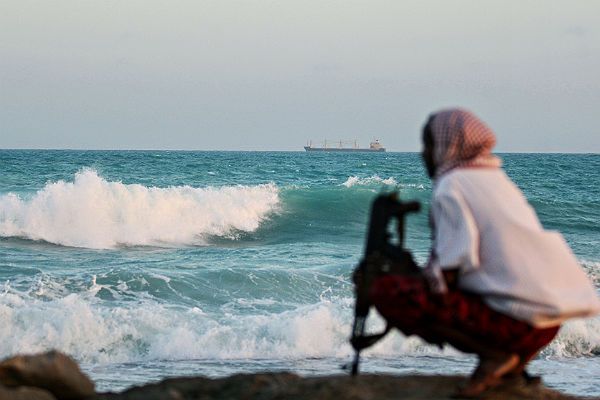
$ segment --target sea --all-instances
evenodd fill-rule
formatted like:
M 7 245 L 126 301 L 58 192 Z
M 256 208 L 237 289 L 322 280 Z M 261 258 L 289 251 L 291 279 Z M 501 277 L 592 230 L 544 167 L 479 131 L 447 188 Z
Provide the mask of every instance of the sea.
M 97 384 L 98 391 L 115 391 L 172 376 L 201 375 L 212 377 L 267 371 L 291 371 L 304 376 L 347 373 L 342 367 L 352 361 L 353 351 L 348 342 L 353 319 L 353 288 L 350 277 L 363 252 L 370 202 L 380 193 L 398 190 L 402 199 L 422 202 L 422 212 L 407 217 L 406 244 L 421 264 L 425 262 L 430 244 L 428 214 L 431 186 L 418 153 L 364 153 L 0 150 L 0 357 L 58 349 L 74 357 Z M 546 229 L 561 231 L 593 283 L 600 289 L 600 154 L 500 154 L 507 174 L 516 182 L 537 212 Z M 530 372 L 542 375 L 547 386 L 576 395 L 600 395 L 600 317 L 567 321 L 556 339 L 531 363 Z M 394 332 L 362 355 L 361 370 L 366 373 L 405 374 L 469 374 L 477 359 L 449 347 L 441 349 Z M 379 331 L 385 324 L 373 311 L 367 323 L 369 331 Z

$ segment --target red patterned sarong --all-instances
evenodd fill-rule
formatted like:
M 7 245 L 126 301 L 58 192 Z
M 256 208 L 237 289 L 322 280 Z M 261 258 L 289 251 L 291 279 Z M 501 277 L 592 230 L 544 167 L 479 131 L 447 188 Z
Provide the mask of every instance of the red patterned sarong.
M 529 359 L 554 338 L 558 331 L 559 326 L 540 329 L 496 311 L 485 304 L 480 296 L 459 290 L 450 291 L 442 302 L 440 298 L 430 293 L 424 278 L 395 275 L 388 275 L 377 278 L 371 287 L 370 296 L 372 303 L 389 324 L 399 329 L 406 335 L 416 334 L 429 342 L 439 344 L 445 342 L 444 337 L 433 337 L 428 331 L 429 326 L 443 326 L 459 330 L 480 343 L 515 353 L 525 359 Z

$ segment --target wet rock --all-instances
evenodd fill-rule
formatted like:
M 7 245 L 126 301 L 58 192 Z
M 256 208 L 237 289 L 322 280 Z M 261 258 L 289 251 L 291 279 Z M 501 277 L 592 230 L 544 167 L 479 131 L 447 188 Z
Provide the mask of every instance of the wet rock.
M 201 378 L 183 378 L 167 379 L 158 383 L 132 388 L 121 393 L 106 393 L 98 396 L 98 400 L 156 400 L 160 399 L 177 400 L 231 400 L 235 399 L 254 400 L 374 400 L 405 399 L 409 400 L 438 399 L 450 399 L 458 387 L 466 382 L 466 378 L 457 376 L 412 376 L 364 375 L 354 378 L 347 376 L 314 377 L 304 378 L 288 373 L 267 373 L 263 374 L 236 375 L 226 378 L 215 379 Z M 527 385 L 523 382 L 512 381 L 487 392 L 479 399 L 492 400 L 508 400 L 512 399 L 537 400 L 565 400 L 582 398 L 565 395 L 540 385 Z
M 20 355 L 5 360 L 0 363 L 0 384 L 9 387 L 21 387 L 26 386 L 44 389 L 51 393 L 57 400 L 76 400 L 90 397 L 95 395 L 93 382 L 80 370 L 76 362 L 68 356 L 56 351 L 51 351 L 46 353 L 34 355 Z

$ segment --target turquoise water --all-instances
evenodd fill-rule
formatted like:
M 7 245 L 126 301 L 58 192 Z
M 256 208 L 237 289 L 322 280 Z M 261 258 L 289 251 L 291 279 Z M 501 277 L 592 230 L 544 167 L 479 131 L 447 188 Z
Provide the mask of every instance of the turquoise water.
M 100 390 L 114 390 L 171 375 L 200 374 L 215 376 L 263 370 L 291 370 L 303 374 L 335 373 L 353 355 L 347 340 L 352 320 L 352 287 L 348 278 L 362 251 L 369 202 L 379 191 L 399 188 L 404 198 L 423 201 L 425 211 L 408 219 L 408 245 L 422 262 L 430 245 L 427 212 L 431 187 L 417 153 L 335 154 L 268 152 L 97 151 L 32 151 L 0 150 L 0 319 L 0 356 L 58 348 L 74 356 L 98 383 Z M 600 288 L 600 155 L 534 154 L 502 154 L 506 171 L 525 192 L 546 228 L 561 230 L 594 283 Z M 568 322 L 552 345 L 531 365 L 534 372 L 542 372 L 548 385 L 573 393 L 600 395 L 598 356 L 600 352 L 600 319 Z M 394 334 L 365 353 L 365 371 L 399 373 L 468 373 L 475 360 L 450 349 L 440 350 Z M 370 323 L 374 330 L 383 323 L 375 317 Z

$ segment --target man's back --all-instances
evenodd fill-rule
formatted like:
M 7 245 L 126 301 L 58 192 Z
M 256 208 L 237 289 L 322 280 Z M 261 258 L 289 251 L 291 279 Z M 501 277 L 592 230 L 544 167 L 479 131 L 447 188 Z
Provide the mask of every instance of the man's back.
M 556 325 L 568 317 L 584 315 L 600 307 L 594 290 L 561 236 L 556 232 L 544 231 L 534 211 L 521 192 L 510 180 L 502 170 L 497 168 L 457 168 L 442 176 L 436 183 L 433 196 L 432 209 L 436 223 L 436 246 L 442 268 L 461 267 L 460 285 L 462 289 L 483 295 L 484 299 L 492 308 L 538 326 Z
M 538 231 L 542 229 L 534 210 L 528 203 L 521 191 L 506 175 L 502 169 L 496 168 L 460 168 L 452 171 L 441 177 L 435 186 L 434 197 L 438 198 L 442 196 L 462 196 L 473 214 L 480 229 L 484 229 L 490 224 L 492 229 L 497 229 L 499 225 L 504 226 L 517 225 L 523 228 Z

